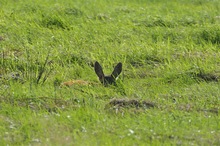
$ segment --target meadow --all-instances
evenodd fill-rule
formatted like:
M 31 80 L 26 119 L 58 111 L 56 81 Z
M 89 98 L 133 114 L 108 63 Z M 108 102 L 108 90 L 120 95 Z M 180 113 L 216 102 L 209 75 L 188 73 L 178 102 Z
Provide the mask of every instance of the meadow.
M 33 0 L 0 0 L 0 123 L 0 145 L 126 145 L 220 145 L 220 19 L 220 0 L 172 0 L 168 1 L 160 0 L 117 0 L 109 1 L 102 0 L 98 1 L 94 0 Z M 99 81 L 94 69 L 95 60 L 101 64 L 106 74 L 111 74 L 114 67 L 120 61 L 123 65 L 122 73 L 117 81 L 117 85 L 104 87 Z M 75 84 L 69 87 L 60 85 L 69 80 L 82 80 L 94 83 L 87 85 Z

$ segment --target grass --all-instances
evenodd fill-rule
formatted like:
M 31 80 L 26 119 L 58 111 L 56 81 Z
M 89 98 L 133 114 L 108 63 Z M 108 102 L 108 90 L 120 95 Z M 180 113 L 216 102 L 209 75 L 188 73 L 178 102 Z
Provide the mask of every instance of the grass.
M 0 66 L 0 131 L 1 145 L 220 145 L 220 127 L 219 123 L 220 91 L 220 54 L 219 50 L 220 46 L 220 1 L 197 0 L 189 1 L 185 0 L 164 2 L 160 0 L 148 1 L 125 1 L 121 0 L 109 1 L 65 1 L 43 0 L 35 1 L 25 0 L 21 1 L 4 0 L 0 1 Z M 110 73 L 118 62 L 123 62 L 123 72 L 120 76 L 117 86 L 103 87 L 99 82 L 93 68 L 95 61 L 99 61 L 102 65 L 105 73 Z M 61 87 L 60 83 L 75 79 L 98 83 L 90 85 L 74 85 L 70 87 Z

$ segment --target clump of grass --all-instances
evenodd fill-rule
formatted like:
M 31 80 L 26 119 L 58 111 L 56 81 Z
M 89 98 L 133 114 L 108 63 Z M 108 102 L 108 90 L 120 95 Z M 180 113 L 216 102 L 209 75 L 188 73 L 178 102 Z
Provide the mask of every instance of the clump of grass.
M 54 29 L 56 28 L 60 29 L 58 28 L 63 29 L 68 29 L 67 25 L 65 23 L 62 19 L 57 16 L 52 16 L 54 17 L 48 16 L 43 16 L 42 21 L 42 26 L 46 27 L 50 29 Z
M 44 63 L 43 61 L 42 64 L 40 60 L 36 60 L 37 64 L 33 64 L 32 60 L 30 55 L 31 55 L 29 51 L 26 50 L 27 56 L 27 62 L 25 71 L 26 76 L 30 76 L 28 77 L 34 76 L 31 74 L 34 74 L 35 81 L 36 84 L 41 84 L 45 83 L 46 79 L 47 80 L 53 69 L 49 62 L 50 62 L 49 58 L 50 54 L 50 48 L 47 53 L 47 55 L 44 61 Z
M 206 41 L 206 42 L 216 44 L 220 44 L 220 28 L 216 26 L 211 28 L 207 28 L 200 30 L 200 33 L 199 31 L 197 35 L 198 41 L 199 42 L 201 42 L 201 40 Z

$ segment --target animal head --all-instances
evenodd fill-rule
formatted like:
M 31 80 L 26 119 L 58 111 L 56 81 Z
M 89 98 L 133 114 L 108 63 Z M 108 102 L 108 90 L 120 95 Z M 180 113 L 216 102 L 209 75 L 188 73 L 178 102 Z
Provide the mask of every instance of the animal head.
M 118 77 L 122 70 L 122 63 L 120 62 L 116 65 L 111 75 L 106 76 L 104 73 L 102 68 L 100 64 L 96 61 L 94 67 L 95 72 L 99 78 L 100 82 L 105 86 L 109 85 L 110 84 L 115 84 L 116 82 L 117 77 Z

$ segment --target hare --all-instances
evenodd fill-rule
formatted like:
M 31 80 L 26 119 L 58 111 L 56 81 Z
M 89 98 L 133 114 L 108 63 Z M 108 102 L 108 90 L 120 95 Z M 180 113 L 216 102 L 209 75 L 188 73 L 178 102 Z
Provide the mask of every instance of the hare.
M 109 85 L 110 84 L 111 84 L 115 85 L 116 84 L 116 80 L 120 73 L 121 73 L 122 69 L 122 63 L 119 62 L 115 67 L 114 70 L 111 75 L 107 76 L 104 75 L 103 70 L 100 64 L 96 61 L 94 67 L 95 72 L 99 78 L 100 82 L 105 86 Z M 69 87 L 73 85 L 94 85 L 99 83 L 88 82 L 90 81 L 78 80 L 72 80 L 65 82 L 61 83 L 60 87 L 65 86 Z
M 104 73 L 102 68 L 100 64 L 96 61 L 94 67 L 95 72 L 99 78 L 100 82 L 105 86 L 106 86 L 110 84 L 116 85 L 114 84 L 116 84 L 116 80 L 119 75 L 122 71 L 122 63 L 120 62 L 116 65 L 111 75 L 106 76 Z

